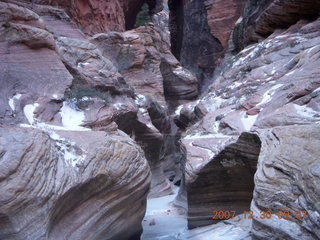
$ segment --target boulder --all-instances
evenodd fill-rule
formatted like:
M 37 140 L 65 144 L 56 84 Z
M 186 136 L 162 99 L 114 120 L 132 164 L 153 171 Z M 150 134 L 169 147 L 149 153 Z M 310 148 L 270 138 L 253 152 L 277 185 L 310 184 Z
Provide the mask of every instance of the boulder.
M 141 230 L 141 222 L 145 212 L 147 194 L 149 189 L 150 177 L 149 167 L 142 151 L 130 138 L 115 134 L 106 136 L 105 132 L 85 131 L 68 131 L 42 130 L 30 128 L 12 127 L 5 125 L 0 128 L 0 147 L 2 168 L 0 174 L 1 195 L 0 202 L 0 239 L 115 239 L 128 239 L 132 237 L 139 237 Z

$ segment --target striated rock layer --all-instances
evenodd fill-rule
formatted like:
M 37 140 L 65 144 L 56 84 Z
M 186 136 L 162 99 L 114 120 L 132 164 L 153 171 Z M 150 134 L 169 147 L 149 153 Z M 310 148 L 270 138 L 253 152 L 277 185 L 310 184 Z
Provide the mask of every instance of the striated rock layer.
M 257 162 L 260 151 L 260 139 L 255 135 L 243 133 L 236 142 L 229 144 L 221 151 L 207 164 L 201 168 L 196 179 L 192 178 L 192 166 L 188 161 L 185 171 L 187 191 L 188 207 L 188 227 L 189 229 L 210 224 L 221 220 L 218 219 L 212 221 L 213 211 L 233 211 L 242 212 L 250 208 L 250 203 L 252 199 L 252 195 L 254 186 L 253 181 L 253 177 L 256 171 Z M 195 149 L 191 148 L 187 155 L 187 159 L 197 158 L 197 151 L 208 151 L 204 141 L 197 139 L 191 142 Z M 190 139 L 188 139 L 183 140 L 184 143 Z M 213 143 L 206 142 L 208 145 Z
M 136 17 L 142 6 L 145 3 L 149 4 L 150 14 L 155 14 L 161 11 L 163 7 L 163 0 L 90 0 L 86 1 L 76 0 L 70 0 L 66 1 L 60 0 L 34 0 L 31 2 L 42 4 L 63 7 L 76 23 L 79 24 L 84 32 L 88 34 L 94 34 L 102 32 L 114 31 L 118 31 L 122 32 L 126 30 L 134 28 Z
M 276 237 L 278 239 L 304 239 L 308 240 L 320 238 L 320 191 L 319 187 L 320 177 L 320 130 L 319 123 L 315 125 L 289 126 L 276 128 L 264 131 L 261 135 L 263 142 L 257 170 L 255 177 L 255 186 L 254 195 L 251 208 L 256 216 L 260 216 L 260 211 L 271 211 L 273 214 L 271 219 L 254 218 L 252 226 L 253 232 L 253 239 L 272 239 Z M 289 215 L 285 215 L 284 211 L 288 211 Z
M 0 145 L 1 163 L 0 184 L 1 188 L 0 209 L 0 239 L 125 239 L 139 236 L 141 232 L 141 221 L 144 215 L 150 175 L 148 165 L 140 148 L 136 146 L 130 138 L 115 135 L 107 137 L 104 132 L 93 132 L 51 131 L 47 133 L 36 129 L 2 126 L 0 130 Z
M 224 196 L 228 194 L 227 186 L 232 187 L 232 181 L 237 182 L 237 174 L 230 174 L 228 180 L 230 184 L 219 190 L 212 187 L 226 182 L 223 175 L 216 178 L 207 176 L 213 175 L 214 170 L 206 171 L 211 166 L 216 166 L 216 159 L 225 152 L 245 133 L 256 134 L 262 143 L 277 139 L 263 133 L 274 128 L 285 129 L 291 126 L 292 136 L 285 134 L 286 141 L 290 142 L 293 137 L 297 143 L 291 143 L 295 148 L 289 156 L 300 151 L 306 153 L 306 161 L 319 159 L 316 140 L 314 145 L 310 143 L 310 149 L 299 145 L 299 138 L 294 137 L 300 126 L 312 125 L 319 128 L 320 116 L 320 74 L 319 70 L 320 58 L 319 44 L 320 40 L 320 19 L 312 20 L 301 20 L 284 30 L 278 29 L 272 34 L 258 43 L 245 47 L 239 54 L 227 56 L 216 71 L 214 82 L 207 91 L 198 101 L 181 106 L 177 109 L 175 121 L 186 132 L 181 141 L 186 154 L 184 169 L 184 182 L 177 203 L 185 207 L 188 212 L 190 228 L 209 223 L 208 216 L 216 208 L 229 207 L 221 210 L 231 210 L 239 208 L 238 214 L 242 214 L 244 206 L 236 202 L 239 196 L 236 191 L 228 196 L 235 202 L 229 205 L 229 201 L 217 201 L 217 196 Z M 283 164 L 282 173 L 290 179 L 283 182 L 282 189 L 287 189 L 286 198 L 281 199 L 275 196 L 282 196 L 280 188 L 268 185 L 268 190 L 263 188 L 263 181 L 267 181 L 259 170 L 256 176 L 257 191 L 254 196 L 254 203 L 259 202 L 258 213 L 269 210 L 276 216 L 278 209 L 274 206 L 282 206 L 284 211 L 294 211 L 305 207 L 309 218 L 304 220 L 272 221 L 254 220 L 255 237 L 285 239 L 317 239 L 318 225 L 318 209 L 311 206 L 318 206 L 319 193 L 312 192 L 310 197 L 304 194 L 304 189 L 299 190 L 292 186 L 294 181 L 288 175 L 297 174 L 303 179 L 311 179 L 304 169 L 292 165 L 291 160 L 281 154 L 281 163 L 276 163 L 274 158 L 270 157 L 271 164 Z M 251 149 L 254 137 L 244 139 L 247 143 L 235 153 L 239 160 L 243 156 L 250 157 L 245 152 Z M 293 198 L 300 191 L 304 196 L 291 207 L 289 198 Z M 313 176 L 311 182 L 316 181 L 319 174 L 319 168 L 313 167 Z M 284 176 L 278 175 L 272 175 L 272 182 L 282 182 Z M 272 151 L 265 147 L 264 154 L 272 156 Z M 222 166 L 218 164 L 222 171 L 228 172 L 228 165 Z M 263 166 L 264 156 L 259 157 L 259 166 Z M 247 198 L 247 210 L 249 210 L 249 194 Z M 293 227 L 298 229 L 288 234 Z M 256 146 L 256 160 L 259 152 Z M 207 192 L 202 192 L 201 188 L 206 188 Z M 197 194 L 203 194 L 202 200 Z M 271 199 L 267 204 L 265 198 Z M 193 188 L 192 184 L 196 184 L 197 188 Z M 252 181 L 248 186 L 254 186 Z M 241 169 L 236 170 L 240 175 Z M 255 209 L 253 204 L 251 210 Z

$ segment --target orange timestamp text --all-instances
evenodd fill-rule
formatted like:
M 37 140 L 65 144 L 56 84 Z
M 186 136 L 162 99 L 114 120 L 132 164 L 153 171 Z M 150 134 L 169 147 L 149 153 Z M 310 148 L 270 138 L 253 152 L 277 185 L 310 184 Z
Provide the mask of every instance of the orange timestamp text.
M 293 212 L 287 211 L 278 211 L 275 213 L 271 212 L 270 210 L 266 211 L 260 211 L 259 214 L 255 214 L 254 212 L 250 210 L 251 211 L 245 211 L 241 212 L 241 213 L 245 219 L 270 219 L 275 215 L 280 219 L 287 219 L 291 218 L 302 219 L 306 217 L 307 217 L 307 211 L 297 211 Z M 213 216 L 210 218 L 217 220 L 224 220 L 231 219 L 235 217 L 237 213 L 237 211 L 233 211 L 229 210 L 225 211 L 219 210 L 221 211 L 213 211 Z

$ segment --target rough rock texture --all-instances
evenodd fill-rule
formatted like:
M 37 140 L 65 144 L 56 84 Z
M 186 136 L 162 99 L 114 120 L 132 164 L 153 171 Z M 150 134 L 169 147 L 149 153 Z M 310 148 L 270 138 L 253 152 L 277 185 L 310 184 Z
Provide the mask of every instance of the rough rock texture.
M 106 136 L 105 132 L 91 132 L 51 131 L 47 133 L 36 129 L 28 128 L 10 127 L 5 125 L 0 128 L 1 169 L 0 178 L 1 191 L 0 206 L 0 239 L 126 239 L 139 236 L 141 229 L 141 221 L 145 213 L 146 197 L 149 186 L 149 168 L 142 151 L 130 138 L 118 135 Z
M 255 185 L 254 196 L 252 204 L 252 209 L 258 217 L 261 210 L 270 210 L 273 214 L 271 219 L 253 219 L 253 239 L 271 239 L 276 236 L 279 239 L 320 239 L 320 191 L 319 187 L 320 179 L 320 128 L 318 123 L 314 125 L 307 125 L 279 127 L 265 131 L 261 134 L 263 141 L 257 172 L 255 176 Z M 278 216 L 278 211 L 290 211 L 291 218 L 281 220 Z M 302 210 L 307 212 L 301 214 Z
M 215 67 L 220 61 L 228 42 L 229 37 L 234 26 L 241 13 L 244 1 L 226 0 L 228 1 L 210 0 L 198 0 L 194 1 L 188 0 L 184 1 L 180 0 L 169 0 L 170 14 L 170 23 L 172 50 L 175 55 L 185 67 L 195 74 L 200 79 L 211 77 Z M 207 82 L 200 82 L 198 87 L 202 87 Z
M 282 126 L 301 125 L 319 123 L 320 119 L 320 72 L 318 67 L 320 63 L 320 34 L 319 30 L 320 19 L 313 21 L 302 20 L 285 30 L 279 30 L 259 43 L 246 47 L 237 55 L 226 58 L 216 71 L 214 82 L 208 89 L 206 94 L 199 101 L 181 106 L 177 109 L 177 114 L 182 114 L 175 119 L 183 131 L 187 127 L 186 136 L 181 140 L 186 154 L 185 173 L 183 187 L 177 202 L 188 209 L 189 223 L 192 227 L 200 225 L 206 221 L 208 215 L 212 210 L 217 194 L 216 189 L 210 188 L 214 184 L 208 184 L 206 167 L 214 163 L 216 158 L 220 156 L 243 132 L 255 131 L 262 142 L 267 140 L 264 135 L 259 135 L 262 130 Z M 271 228 L 266 226 L 264 232 L 271 231 L 275 238 L 284 238 L 280 230 L 276 230 L 270 221 Z M 317 225 L 295 221 L 303 228 L 307 228 L 309 232 L 317 232 Z M 308 205 L 318 205 L 319 195 L 308 200 Z M 245 144 L 237 151 L 244 152 L 252 145 L 247 139 L 247 145 Z M 291 187 L 291 183 L 287 181 L 286 185 L 290 191 L 287 196 L 295 194 L 295 189 Z M 201 188 L 207 188 L 206 197 L 198 198 Z M 318 159 L 317 151 L 310 151 L 310 159 Z M 259 205 L 259 210 L 267 210 L 271 205 Z M 194 211 L 198 216 L 202 212 L 202 218 L 196 219 L 198 223 L 194 222 Z M 291 235 L 291 239 L 298 239 L 300 235 L 296 232 Z M 209 203 L 213 204 L 210 208 L 203 209 L 202 205 Z M 240 206 L 236 204 L 228 206 L 230 211 Z M 258 202 L 263 203 L 263 196 L 256 195 Z M 237 200 L 237 194 L 232 194 L 229 199 Z M 214 204 L 218 207 L 224 205 L 224 201 Z M 285 222 L 283 228 L 289 228 L 290 222 Z M 194 188 L 189 188 L 194 183 L 202 187 Z M 295 151 L 304 151 L 298 144 Z M 226 194 L 225 189 L 220 189 L 220 195 Z M 314 168 L 315 175 L 319 174 L 318 169 Z M 317 238 L 307 233 L 306 237 Z M 218 178 L 215 183 L 220 182 L 222 178 Z M 304 176 L 302 169 L 299 176 Z M 284 211 L 289 210 L 287 204 Z M 227 166 L 222 170 L 227 171 Z M 269 191 L 277 191 L 275 188 Z M 273 204 L 280 204 L 278 201 Z M 292 171 L 288 169 L 282 171 Z M 258 225 L 263 229 L 263 225 Z
M 233 37 L 237 50 L 243 49 L 247 45 L 253 42 L 263 39 L 273 33 L 277 29 L 285 29 L 298 21 L 302 19 L 314 19 L 318 16 L 320 7 L 320 2 L 316 0 L 295 0 L 291 1 L 283 0 L 265 0 L 261 1 L 255 0 L 250 0 L 245 3 L 244 14 L 242 20 L 236 27 Z
M 142 94 L 148 97 L 156 99 L 165 106 L 165 100 L 188 100 L 193 99 L 198 96 L 197 80 L 189 71 L 183 68 L 171 53 L 168 44 L 162 40 L 161 36 L 157 30 L 152 26 L 147 27 L 143 27 L 122 33 L 115 32 L 111 32 L 104 34 L 98 34 L 93 37 L 93 41 L 100 48 L 104 55 L 113 61 L 127 82 L 135 89 L 138 94 Z
M 124 31 L 127 29 L 131 29 L 134 27 L 136 16 L 144 3 L 148 3 L 150 10 L 150 14 L 156 14 L 162 10 L 162 0 L 91 0 L 87 1 L 75 0 L 70 0 L 66 1 L 60 0 L 36 0 L 31 2 L 56 6 L 63 7 L 76 23 L 79 24 L 85 33 L 90 34 L 112 31 Z

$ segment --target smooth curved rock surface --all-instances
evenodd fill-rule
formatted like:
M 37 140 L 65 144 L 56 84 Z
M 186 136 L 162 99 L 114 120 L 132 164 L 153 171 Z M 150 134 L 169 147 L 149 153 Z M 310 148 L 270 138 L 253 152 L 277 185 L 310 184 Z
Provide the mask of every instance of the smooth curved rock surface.
M 56 131 L 44 132 L 36 129 L 2 126 L 0 130 L 1 156 L 1 168 L 0 183 L 2 191 L 0 201 L 0 239 L 115 239 L 128 239 L 135 236 L 139 236 L 141 229 L 141 221 L 145 212 L 146 198 L 150 181 L 150 174 L 148 165 L 141 150 L 131 139 L 117 135 L 106 136 L 105 132 L 86 132 Z

